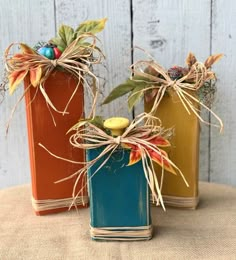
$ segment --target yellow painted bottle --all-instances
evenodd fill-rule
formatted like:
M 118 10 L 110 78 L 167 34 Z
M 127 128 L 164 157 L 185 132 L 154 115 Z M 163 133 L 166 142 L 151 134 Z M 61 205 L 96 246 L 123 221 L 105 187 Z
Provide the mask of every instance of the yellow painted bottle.
M 184 107 L 177 94 L 173 90 L 169 90 L 164 96 L 157 109 L 155 115 L 161 119 L 162 123 L 165 128 L 174 128 L 174 134 L 171 139 L 171 147 L 168 153 L 169 157 L 182 172 L 186 179 L 190 187 L 186 186 L 183 180 L 176 175 L 165 173 L 162 189 L 163 198 L 166 205 L 184 208 L 196 208 L 198 204 L 198 186 L 199 164 L 199 120 L 194 113 L 189 114 Z M 150 112 L 154 102 L 145 102 L 145 111 Z M 157 175 L 160 176 L 161 172 L 161 168 L 156 165 L 155 170 Z

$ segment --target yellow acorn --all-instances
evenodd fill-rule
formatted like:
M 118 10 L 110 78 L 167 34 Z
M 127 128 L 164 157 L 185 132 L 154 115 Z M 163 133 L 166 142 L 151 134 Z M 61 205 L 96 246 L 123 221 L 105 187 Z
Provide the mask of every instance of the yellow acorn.
M 129 119 L 122 117 L 111 117 L 113 118 L 108 118 L 108 119 L 104 121 L 104 127 L 110 130 L 113 136 L 120 136 L 129 125 L 130 124 Z

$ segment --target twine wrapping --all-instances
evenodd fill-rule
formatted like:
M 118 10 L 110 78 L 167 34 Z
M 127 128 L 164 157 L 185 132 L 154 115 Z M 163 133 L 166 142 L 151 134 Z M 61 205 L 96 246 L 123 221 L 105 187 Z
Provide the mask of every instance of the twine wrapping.
M 73 199 L 72 197 L 60 199 L 53 199 L 37 200 L 33 197 L 31 198 L 32 204 L 32 205 L 35 211 L 39 212 L 43 211 L 56 209 L 61 208 L 66 208 L 70 206 Z M 74 202 L 75 206 L 79 206 L 83 205 L 84 207 L 87 203 L 88 205 L 88 197 L 83 195 L 84 196 L 78 196 Z
M 145 78 L 148 87 L 146 87 L 138 91 L 131 94 L 130 98 L 139 92 L 147 94 L 147 90 L 148 91 L 152 92 L 151 99 L 154 98 L 153 105 L 150 114 L 155 114 L 162 99 L 165 94 L 167 90 L 172 90 L 176 93 L 184 107 L 189 114 L 194 113 L 197 118 L 203 123 L 214 126 L 220 128 L 221 133 L 223 129 L 223 123 L 221 119 L 208 107 L 203 103 L 196 97 L 196 91 L 202 87 L 206 81 L 213 79 L 215 76 L 213 72 L 209 70 L 209 66 L 221 58 L 222 55 L 215 56 L 215 58 L 210 61 L 211 55 L 208 59 L 204 64 L 195 60 L 194 60 L 193 64 L 189 64 L 190 66 L 189 70 L 185 75 L 178 79 L 174 80 L 171 79 L 167 71 L 161 66 L 153 60 L 149 61 L 142 60 L 135 63 L 131 66 L 132 74 L 135 76 L 140 76 L 142 79 L 132 79 L 133 81 L 140 82 L 145 82 Z M 219 124 L 210 123 L 204 120 L 199 113 L 200 109 L 198 108 L 203 108 L 207 110 L 217 120 Z M 192 58 L 191 53 L 188 57 Z
M 92 65 L 101 63 L 104 56 L 100 49 L 96 46 L 98 38 L 90 33 L 84 33 L 77 37 L 64 51 L 58 59 L 51 60 L 41 55 L 23 43 L 13 43 L 5 50 L 5 61 L 6 73 L 8 77 L 10 86 L 10 93 L 13 93 L 21 81 L 29 74 L 31 84 L 26 89 L 21 97 L 20 97 L 12 111 L 12 114 L 9 121 L 10 121 L 17 106 L 31 86 L 38 87 L 45 99 L 47 106 L 51 107 L 55 111 L 59 113 L 66 114 L 69 105 L 80 85 L 83 84 L 88 90 L 91 97 L 92 104 L 90 114 L 89 112 L 89 117 L 93 117 L 95 113 L 95 109 L 98 92 L 98 79 L 92 71 Z M 45 90 L 44 85 L 45 82 L 51 73 L 55 68 L 59 68 L 73 75 L 78 81 L 76 88 L 69 99 L 63 111 L 58 110 L 51 101 Z M 20 46 L 22 53 L 19 53 L 12 55 L 11 50 L 15 45 Z M 85 39 L 92 43 L 84 42 Z M 90 79 L 86 79 L 87 75 Z M 88 81 L 91 80 L 92 84 Z
M 144 239 L 148 240 L 152 238 L 153 229 L 151 225 L 147 226 L 129 227 L 101 227 L 97 228 L 93 227 L 90 227 L 90 234 L 92 238 L 101 240 L 105 240 L 109 238 L 109 240 L 120 240 L 124 241 L 135 240 L 144 240 Z
M 199 202 L 199 196 L 193 197 L 185 197 L 173 196 L 163 195 L 163 199 L 165 204 L 169 206 L 176 207 L 187 208 L 192 209 L 196 209 Z
M 103 151 L 93 160 L 86 162 L 76 162 L 62 158 L 53 154 L 45 147 L 41 143 L 39 145 L 55 157 L 70 162 L 80 164 L 85 164 L 84 167 L 71 175 L 56 182 L 61 182 L 77 176 L 73 189 L 72 195 L 75 200 L 82 192 L 84 187 L 83 186 L 79 192 L 76 192 L 76 186 L 81 178 L 86 178 L 87 171 L 101 159 L 104 157 L 104 161 L 100 164 L 90 178 L 92 178 L 106 163 L 115 151 L 121 147 L 129 147 L 131 146 L 136 147 L 141 154 L 142 165 L 144 174 L 151 191 L 153 202 L 155 201 L 157 205 L 160 203 L 165 211 L 163 199 L 161 193 L 161 189 L 154 168 L 151 153 L 155 153 L 159 158 L 162 166 L 161 183 L 163 182 L 165 164 L 170 166 L 168 167 L 173 167 L 181 176 L 188 187 L 188 184 L 179 168 L 169 159 L 167 154 L 162 149 L 149 141 L 154 137 L 158 137 L 164 134 L 163 129 L 158 118 L 144 112 L 135 118 L 120 137 L 114 137 L 110 135 L 104 130 L 99 128 L 88 121 L 81 121 L 70 130 L 76 131 L 70 138 L 70 143 L 76 148 L 85 149 L 95 149 L 100 147 L 104 147 Z M 149 120 L 150 124 L 139 125 Z

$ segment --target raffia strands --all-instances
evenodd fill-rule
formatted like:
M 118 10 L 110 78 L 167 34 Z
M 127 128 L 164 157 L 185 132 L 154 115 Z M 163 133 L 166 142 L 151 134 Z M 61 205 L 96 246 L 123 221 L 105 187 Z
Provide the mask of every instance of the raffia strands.
M 62 208 L 68 208 L 71 204 L 71 200 L 72 202 L 73 198 L 53 199 L 38 200 L 33 197 L 31 199 L 33 208 L 37 211 L 39 212 L 42 211 L 55 209 Z M 76 206 L 85 205 L 88 203 L 88 197 L 84 195 L 82 196 L 78 196 L 75 202 L 74 203 Z
M 92 71 L 92 66 L 101 63 L 104 57 L 103 53 L 97 46 L 97 37 L 89 33 L 84 33 L 78 37 L 67 47 L 59 58 L 54 60 L 50 60 L 34 51 L 32 48 L 30 52 L 24 51 L 22 53 L 12 54 L 11 52 L 14 46 L 21 46 L 21 43 L 13 43 L 5 50 L 5 64 L 7 75 L 10 75 L 14 72 L 18 72 L 24 74 L 22 79 L 29 73 L 31 77 L 33 71 L 40 67 L 40 72 L 37 76 L 37 84 L 33 87 L 39 87 L 40 90 L 45 99 L 46 103 L 54 110 L 59 113 L 65 114 L 69 105 L 80 85 L 81 84 L 88 89 L 92 104 L 89 117 L 93 117 L 95 113 L 95 108 L 97 99 L 99 83 L 97 78 Z M 63 69 L 74 76 L 79 81 L 72 95 L 68 101 L 63 111 L 59 111 L 52 103 L 44 88 L 44 84 L 50 74 L 56 67 Z M 23 98 L 21 97 L 19 101 Z
M 181 208 L 196 209 L 197 206 L 199 202 L 199 197 L 180 197 L 164 195 L 163 198 L 165 203 L 168 203 L 168 206 L 179 207 Z
M 132 121 L 130 125 L 121 136 L 114 137 L 106 133 L 105 131 L 86 121 L 82 121 L 72 128 L 75 132 L 70 138 L 71 145 L 80 149 L 95 149 L 100 147 L 104 147 L 104 150 L 94 159 L 85 163 L 84 167 L 66 178 L 60 180 L 57 182 L 61 182 L 77 176 L 72 195 L 75 200 L 83 191 L 84 186 L 80 191 L 76 193 L 76 188 L 77 184 L 81 178 L 85 178 L 88 170 L 103 157 L 106 156 L 102 163 L 98 166 L 96 170 L 90 178 L 92 178 L 107 162 L 114 152 L 117 149 L 128 144 L 136 146 L 141 152 L 142 162 L 144 174 L 151 191 L 153 201 L 158 205 L 160 203 L 165 211 L 163 199 L 161 193 L 161 188 L 156 175 L 151 157 L 148 151 L 150 149 L 160 156 L 162 164 L 162 174 L 161 179 L 164 177 L 164 161 L 168 162 L 181 176 L 188 187 L 188 184 L 179 168 L 166 156 L 162 153 L 160 148 L 149 142 L 149 139 L 154 136 L 160 136 L 164 133 L 159 119 L 147 113 L 143 113 L 138 116 Z M 60 159 L 72 162 L 64 158 L 62 158 L 53 154 L 45 147 L 41 144 L 38 144 L 52 155 Z M 83 164 L 79 162 L 73 162 L 76 163 Z M 144 123 L 148 121 L 151 123 Z M 162 183 L 162 180 L 159 182 Z
M 90 227 L 90 231 L 91 237 L 96 239 L 105 240 L 109 238 L 109 240 L 119 240 L 123 241 L 136 240 L 140 240 L 151 239 L 153 231 L 151 224 L 150 226 L 129 227 L 104 227 L 98 228 Z
M 143 93 L 149 90 L 157 90 L 156 94 L 154 98 L 153 106 L 149 114 L 155 114 L 156 111 L 166 91 L 172 89 L 176 93 L 183 105 L 186 110 L 189 114 L 194 113 L 195 115 L 202 123 L 220 128 L 221 133 L 223 129 L 223 123 L 221 119 L 208 107 L 200 101 L 196 96 L 196 91 L 203 86 L 204 83 L 208 80 L 214 79 L 215 77 L 214 73 L 207 68 L 206 65 L 200 62 L 195 62 L 191 67 L 188 73 L 179 79 L 175 80 L 172 80 L 165 69 L 153 60 L 150 61 L 142 60 L 135 63 L 131 66 L 132 73 L 136 76 L 140 76 L 149 79 L 149 85 L 150 86 L 139 91 Z M 201 117 L 199 108 L 206 109 L 219 122 L 217 124 L 210 123 L 206 121 Z M 155 71 L 156 76 L 150 74 L 145 71 L 146 68 L 151 68 L 152 71 Z M 135 92 L 129 98 L 138 93 Z M 146 81 L 141 79 L 140 81 Z

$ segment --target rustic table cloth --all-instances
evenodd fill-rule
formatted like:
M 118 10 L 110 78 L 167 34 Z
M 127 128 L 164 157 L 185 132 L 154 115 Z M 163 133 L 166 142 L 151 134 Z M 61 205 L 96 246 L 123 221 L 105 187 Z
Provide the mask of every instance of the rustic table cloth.
M 200 183 L 200 203 L 197 210 L 184 210 L 171 208 L 167 208 L 167 212 L 163 212 L 162 208 L 152 207 L 152 217 L 154 228 L 154 236 L 152 240 L 139 242 L 98 242 L 90 240 L 89 229 L 89 209 L 80 209 L 78 213 L 74 210 L 67 212 L 52 215 L 42 216 L 36 216 L 32 210 L 31 206 L 30 197 L 31 192 L 29 185 L 19 186 L 6 189 L 0 191 L 0 260 L 16 260 L 20 259 L 25 260 L 32 259 L 63 260 L 104 259 L 120 260 L 118 259 L 136 260 L 143 259 L 147 260 L 158 259 L 215 259 L 236 259 L 236 189 L 228 186 L 215 184 Z

